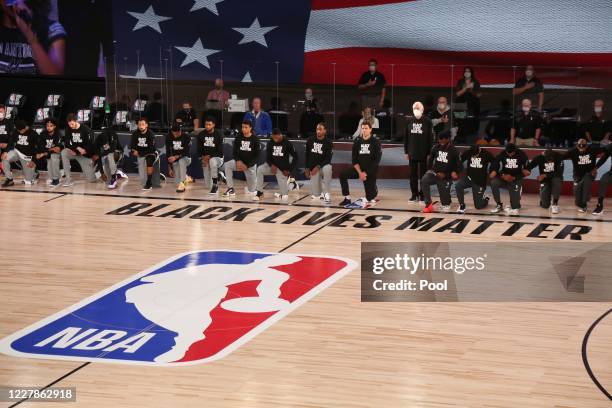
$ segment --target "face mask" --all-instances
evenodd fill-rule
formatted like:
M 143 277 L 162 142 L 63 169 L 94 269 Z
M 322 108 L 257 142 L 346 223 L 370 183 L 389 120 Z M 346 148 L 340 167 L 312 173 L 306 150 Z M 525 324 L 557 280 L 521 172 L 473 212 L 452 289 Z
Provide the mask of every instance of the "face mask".
M 532 78 L 533 72 L 532 70 L 529 70 L 525 71 L 525 73 L 526 77 L 530 78 L 531 76 Z
M 423 113 L 424 112 L 418 109 L 413 109 L 413 113 L 416 119 L 420 119 Z
M 465 71 L 464 76 L 466 79 L 470 79 L 472 75 L 471 72 L 466 72 Z
M 522 109 L 524 113 L 529 113 L 531 109 L 529 108 L 531 107 L 523 106 Z
M 5 113 L 0 113 L 0 120 L 3 120 L 5 117 Z
M 439 105 L 438 103 L 438 110 L 440 111 L 444 111 L 446 108 L 446 104 L 444 104 L 440 103 Z
M 601 113 L 602 111 L 602 107 L 594 107 L 594 112 L 597 113 Z M 0 119 L 4 116 L 2 115 L 1 117 L 0 115 Z
M 307 93 L 306 92 L 305 97 L 307 100 L 311 100 L 313 95 L 311 94 L 313 93 Z

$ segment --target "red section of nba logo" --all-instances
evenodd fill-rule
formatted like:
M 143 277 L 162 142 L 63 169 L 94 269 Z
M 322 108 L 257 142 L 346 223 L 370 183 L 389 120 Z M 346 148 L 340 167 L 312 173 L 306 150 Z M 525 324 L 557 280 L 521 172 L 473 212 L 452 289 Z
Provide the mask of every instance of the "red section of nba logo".
M 239 313 L 223 309 L 220 304 L 228 300 L 243 297 L 258 297 L 256 290 L 259 281 L 248 281 L 228 286 L 228 293 L 211 312 L 212 322 L 204 332 L 204 339 L 191 345 L 180 362 L 185 362 L 204 359 L 213 356 L 251 331 L 279 312 L 251 313 Z M 345 261 L 333 258 L 300 256 L 301 261 L 292 264 L 276 266 L 272 268 L 289 274 L 290 278 L 281 286 L 281 298 L 293 303 L 314 288 L 348 265 Z

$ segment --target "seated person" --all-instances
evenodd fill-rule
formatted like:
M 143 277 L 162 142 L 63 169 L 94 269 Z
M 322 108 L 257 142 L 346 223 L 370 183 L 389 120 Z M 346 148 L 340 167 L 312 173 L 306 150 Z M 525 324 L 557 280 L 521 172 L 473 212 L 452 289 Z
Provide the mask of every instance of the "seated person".
M 361 135 L 362 128 L 362 124 L 367 121 L 371 124 L 372 129 L 379 129 L 379 122 L 376 117 L 372 115 L 372 107 L 365 107 L 362 112 L 362 117 L 359 121 L 357 128 L 353 135 L 353 139 L 355 139 Z
M 604 142 L 609 142 L 612 131 L 612 123 L 606 120 L 603 112 L 604 106 L 604 102 L 601 98 L 594 101 L 593 108 L 593 114 L 589 120 L 585 124 L 585 137 L 589 142 L 597 144 Z
M 271 134 L 272 130 L 272 121 L 270 115 L 266 112 L 262 110 L 262 105 L 261 98 L 255 97 L 252 101 L 252 111 L 246 112 L 243 118 L 243 122 L 247 121 L 253 124 L 253 129 L 256 136 L 267 136 Z
M 193 108 L 191 103 L 187 101 L 182 103 L 182 108 L 175 116 L 175 123 L 178 123 L 181 127 L 189 129 L 195 129 L 200 127 L 200 120 L 198 119 L 196 111 Z
M 444 131 L 450 131 L 450 127 L 451 123 L 450 118 L 451 113 L 449 105 L 446 97 L 442 96 L 438 98 L 438 103 L 435 110 L 434 108 L 428 115 L 430 117 L 433 127 L 434 133 L 437 135 L 441 134 Z

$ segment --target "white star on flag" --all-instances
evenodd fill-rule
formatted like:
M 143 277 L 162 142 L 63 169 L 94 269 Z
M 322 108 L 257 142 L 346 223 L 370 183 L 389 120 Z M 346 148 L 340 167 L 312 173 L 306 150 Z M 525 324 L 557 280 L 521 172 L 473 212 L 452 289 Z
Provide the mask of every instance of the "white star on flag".
M 210 69 L 210 65 L 208 60 L 208 56 L 221 51 L 219 50 L 207 49 L 203 47 L 201 39 L 197 39 L 197 40 L 192 47 L 182 47 L 174 46 L 180 51 L 187 55 L 180 66 L 181 67 L 193 62 L 197 62 Z
M 273 30 L 279 26 L 262 27 L 256 17 L 250 27 L 232 27 L 232 29 L 237 31 L 243 35 L 243 37 L 239 43 L 239 45 L 251 42 L 255 42 L 260 44 L 267 48 L 268 46 L 264 35 Z
M 246 83 L 251 83 L 253 82 L 249 71 L 248 70 L 242 79 L 241 82 Z
M 219 13 L 216 5 L 225 0 L 193 0 L 194 4 L 190 10 L 190 12 L 191 12 L 205 8 L 214 14 L 218 16 L 219 16 Z
M 138 20 L 132 31 L 135 31 L 142 28 L 149 27 L 161 34 L 161 28 L 159 23 L 171 19 L 171 17 L 156 15 L 152 5 L 150 5 L 146 11 L 142 13 L 127 11 L 127 13 Z

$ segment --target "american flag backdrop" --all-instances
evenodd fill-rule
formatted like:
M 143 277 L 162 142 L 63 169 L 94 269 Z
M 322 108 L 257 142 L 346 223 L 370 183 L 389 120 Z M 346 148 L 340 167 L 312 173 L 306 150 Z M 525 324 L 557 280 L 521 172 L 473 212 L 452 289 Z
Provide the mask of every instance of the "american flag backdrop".
M 208 80 L 221 76 L 230 81 L 327 83 L 354 84 L 366 68 L 369 57 L 377 58 L 381 71 L 396 85 L 447 86 L 456 81 L 465 65 L 474 66 L 482 84 L 509 84 L 522 74 L 524 65 L 534 64 L 540 76 L 545 72 L 548 84 L 598 87 L 609 86 L 612 71 L 612 0 L 577 1 L 573 0 L 414 0 L 410 1 L 372 0 L 113 0 L 115 53 L 119 59 L 129 60 L 133 75 L 144 67 L 149 76 L 154 77 L 160 72 L 160 46 L 163 58 L 168 58 L 172 49 L 172 67 L 175 79 L 197 79 Z M 136 50 L 140 51 L 136 67 Z M 582 67 L 576 70 L 563 67 Z

